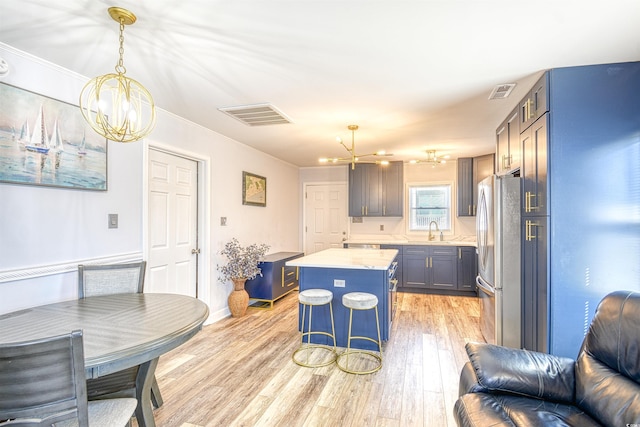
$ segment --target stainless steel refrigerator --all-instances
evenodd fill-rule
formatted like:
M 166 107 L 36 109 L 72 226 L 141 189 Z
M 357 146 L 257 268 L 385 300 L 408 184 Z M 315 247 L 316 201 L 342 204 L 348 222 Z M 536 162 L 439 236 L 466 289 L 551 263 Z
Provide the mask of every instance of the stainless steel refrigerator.
M 478 257 L 478 274 L 476 281 L 481 306 L 480 323 L 483 336 L 487 342 L 514 348 L 521 348 L 521 314 L 522 308 L 521 293 L 521 227 L 520 222 L 521 196 L 520 177 L 498 177 L 494 175 L 485 179 L 478 184 L 478 209 L 476 217 Z

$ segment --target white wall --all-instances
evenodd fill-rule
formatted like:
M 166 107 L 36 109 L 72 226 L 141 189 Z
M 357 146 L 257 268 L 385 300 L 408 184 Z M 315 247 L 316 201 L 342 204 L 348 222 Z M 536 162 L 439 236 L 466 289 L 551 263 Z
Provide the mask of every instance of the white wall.
M 82 261 L 143 258 L 143 200 L 146 182 L 144 176 L 145 143 L 118 144 L 110 142 L 108 149 L 108 191 L 100 192 L 18 185 L 0 183 L 0 314 L 31 306 L 77 298 L 75 266 Z M 270 252 L 301 250 L 299 217 L 300 196 L 299 169 L 295 167 L 167 112 L 159 109 L 156 127 L 145 142 L 191 153 L 210 160 L 208 181 L 204 183 L 210 194 L 209 212 L 211 225 L 204 245 L 210 249 L 204 262 L 210 263 L 209 277 L 202 278 L 210 288 L 209 306 L 212 321 L 228 314 L 226 298 L 231 289 L 230 283 L 219 283 L 216 265 L 221 261 L 217 253 L 228 240 L 235 236 L 242 244 L 265 243 L 271 246 Z M 9 63 L 12 71 L 0 81 L 63 101 L 77 105 L 79 93 L 87 79 L 0 43 L 0 56 Z M 242 170 L 267 177 L 267 207 L 243 206 L 241 200 Z M 119 213 L 119 229 L 107 229 L 107 213 Z M 220 216 L 226 216 L 228 225 L 220 226 Z

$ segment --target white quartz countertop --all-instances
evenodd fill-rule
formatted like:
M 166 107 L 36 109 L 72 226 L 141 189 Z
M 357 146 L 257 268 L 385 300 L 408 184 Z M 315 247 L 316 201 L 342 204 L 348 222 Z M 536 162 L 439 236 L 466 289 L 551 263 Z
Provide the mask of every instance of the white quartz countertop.
M 330 268 L 387 270 L 399 252 L 395 249 L 357 249 L 353 248 L 349 249 L 343 249 L 333 248 L 318 252 L 286 262 L 286 266 Z

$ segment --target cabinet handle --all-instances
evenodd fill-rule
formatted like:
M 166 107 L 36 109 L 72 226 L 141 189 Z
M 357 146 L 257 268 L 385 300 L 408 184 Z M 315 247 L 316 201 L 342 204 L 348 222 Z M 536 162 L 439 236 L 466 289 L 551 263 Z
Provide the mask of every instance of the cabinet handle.
M 476 205 L 473 205 L 473 213 L 474 217 L 476 215 L 477 207 Z
M 361 206 L 361 215 L 363 215 L 364 217 L 365 211 L 365 207 L 363 206 Z
M 532 110 L 532 100 L 531 98 L 527 99 L 527 100 L 524 105 L 523 112 L 523 118 L 522 122 L 526 122 L 527 121 L 533 117 Z
M 525 212 L 530 212 L 538 209 L 538 207 L 537 206 L 533 206 L 532 203 L 531 199 L 536 197 L 536 195 L 528 191 L 525 196 Z
M 533 227 L 538 227 L 539 224 L 532 222 L 534 221 L 526 220 L 526 228 L 525 237 L 526 241 L 532 241 L 536 239 L 537 237 L 532 231 Z
M 284 289 L 285 285 L 285 268 L 283 265 L 281 268 L 281 285 Z
M 365 215 L 368 215 L 368 206 L 365 206 Z
M 432 260 L 433 262 L 433 258 L 431 256 L 430 258 L 430 268 L 434 268 L 433 267 L 432 263 L 433 264 Z
M 429 257 L 426 257 L 425 260 L 425 268 L 429 268 Z
M 387 215 L 386 214 L 386 206 L 387 205 L 383 206 L 383 216 Z
M 458 248 L 458 258 L 461 259 L 461 248 Z
M 468 215 L 471 215 L 471 205 L 468 205 Z

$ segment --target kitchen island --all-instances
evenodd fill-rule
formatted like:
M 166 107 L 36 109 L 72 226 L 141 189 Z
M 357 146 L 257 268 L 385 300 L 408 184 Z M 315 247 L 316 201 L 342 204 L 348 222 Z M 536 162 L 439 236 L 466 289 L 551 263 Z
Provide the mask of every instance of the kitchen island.
M 396 289 L 397 283 L 394 278 L 397 261 L 398 250 L 392 249 L 339 249 L 335 248 L 318 252 L 286 262 L 287 266 L 299 267 L 299 288 L 301 292 L 307 289 L 325 289 L 334 292 L 333 306 L 337 345 L 342 348 L 347 346 L 349 310 L 342 305 L 342 296 L 351 292 L 365 292 L 377 295 L 381 337 L 384 342 L 389 338 L 396 301 Z M 374 310 L 355 312 L 352 335 L 377 336 Z M 329 311 L 319 307 L 313 311 L 312 326 L 314 330 L 331 331 Z M 354 348 L 376 349 L 374 344 L 358 340 L 351 343 Z M 332 344 L 325 336 L 316 336 L 311 341 L 322 344 Z M 299 308 L 299 330 L 302 310 Z

